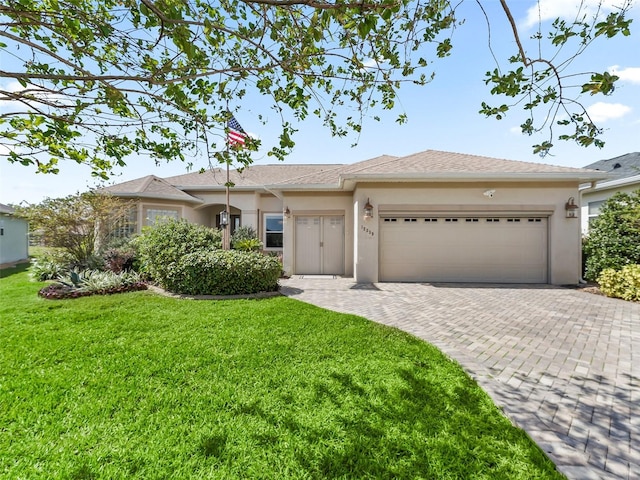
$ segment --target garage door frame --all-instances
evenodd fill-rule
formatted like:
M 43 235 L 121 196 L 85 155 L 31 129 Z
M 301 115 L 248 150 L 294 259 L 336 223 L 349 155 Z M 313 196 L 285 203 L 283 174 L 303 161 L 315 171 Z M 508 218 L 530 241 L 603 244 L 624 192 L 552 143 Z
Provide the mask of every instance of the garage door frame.
M 552 206 L 501 206 L 469 206 L 465 212 L 460 206 L 412 206 L 393 206 L 381 206 L 379 222 L 380 235 L 378 251 L 379 281 L 408 281 L 461 282 L 514 283 L 548 283 L 550 279 L 551 266 L 550 261 L 551 212 Z M 428 274 L 422 279 L 411 279 L 412 276 L 419 275 L 420 267 L 416 265 L 407 268 L 415 268 L 416 272 L 409 272 L 406 279 L 399 279 L 397 272 L 388 272 L 390 263 L 384 263 L 384 221 L 391 218 L 402 219 L 414 219 L 417 224 L 417 228 L 421 228 L 420 223 L 427 219 L 440 220 L 439 228 L 447 228 L 442 225 L 447 220 L 458 219 L 463 222 L 473 219 L 483 219 L 478 221 L 492 219 L 506 223 L 510 221 L 516 223 L 528 219 L 544 219 L 544 238 L 538 240 L 526 238 L 531 245 L 542 248 L 531 252 L 533 258 L 538 254 L 542 257 L 532 260 L 522 259 L 523 265 L 528 261 L 528 265 L 539 265 L 542 269 L 526 273 L 519 278 L 523 280 L 515 280 L 514 273 L 509 274 L 505 271 L 503 280 L 497 280 L 499 273 L 491 270 L 491 258 L 483 268 L 489 269 L 485 279 L 484 275 L 477 272 L 481 267 L 477 264 L 469 268 L 468 272 L 476 271 L 468 275 L 468 279 L 443 279 L 448 273 L 446 266 L 441 272 L 434 268 L 439 273 L 430 278 Z M 504 267 L 508 272 L 510 262 L 503 262 Z M 517 239 L 518 234 L 514 231 L 513 242 Z M 485 228 L 484 235 L 491 235 Z M 504 223 L 499 231 L 504 232 Z M 458 271 L 465 268 L 457 265 Z M 457 268 L 452 263 L 452 271 Z M 469 229 L 460 231 L 468 233 Z M 442 233 L 443 230 L 433 229 Z M 494 258 L 499 258 L 494 252 Z M 483 228 L 487 225 L 479 225 Z M 512 241 L 511 247 L 515 246 Z M 479 248 L 478 253 L 483 250 Z

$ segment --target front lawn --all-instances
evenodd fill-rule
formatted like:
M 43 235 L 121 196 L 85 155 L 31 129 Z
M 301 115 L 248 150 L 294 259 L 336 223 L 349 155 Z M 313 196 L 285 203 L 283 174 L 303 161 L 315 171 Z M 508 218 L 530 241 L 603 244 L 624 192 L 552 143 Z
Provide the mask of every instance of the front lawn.
M 432 347 L 404 333 L 353 316 L 334 313 L 287 298 L 215 302 L 179 300 L 156 296 L 148 291 L 65 300 L 44 300 L 35 294 L 44 284 L 29 282 L 23 267 L 3 271 L 0 285 L 0 477 L 16 479 L 108 479 L 131 478 L 158 479 L 311 478 L 536 479 L 563 478 L 523 432 L 511 426 L 485 394 L 460 368 Z

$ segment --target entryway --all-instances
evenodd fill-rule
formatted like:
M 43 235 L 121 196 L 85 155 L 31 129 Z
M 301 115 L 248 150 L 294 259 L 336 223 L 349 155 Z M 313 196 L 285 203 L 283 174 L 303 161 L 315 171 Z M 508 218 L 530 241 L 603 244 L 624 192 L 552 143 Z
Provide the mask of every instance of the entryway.
M 294 269 L 296 274 L 317 275 L 342 275 L 344 271 L 344 216 L 295 216 L 295 264 Z

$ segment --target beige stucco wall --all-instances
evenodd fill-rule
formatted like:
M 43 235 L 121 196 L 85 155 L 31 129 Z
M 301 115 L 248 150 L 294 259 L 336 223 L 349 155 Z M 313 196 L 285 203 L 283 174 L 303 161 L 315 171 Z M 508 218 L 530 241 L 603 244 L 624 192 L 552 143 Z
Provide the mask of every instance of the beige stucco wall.
M 377 282 L 379 277 L 378 265 L 379 225 L 379 206 L 405 205 L 412 208 L 446 206 L 447 210 L 454 212 L 471 207 L 493 211 L 507 210 L 517 212 L 537 212 L 548 218 L 549 243 L 548 260 L 549 284 L 576 284 L 580 277 L 580 223 L 578 219 L 567 219 L 565 215 L 565 204 L 570 197 L 578 198 L 578 183 L 542 183 L 536 184 L 489 182 L 466 183 L 382 184 L 358 184 L 353 197 L 354 222 L 353 228 L 357 235 L 354 250 L 354 275 L 357 282 Z M 374 217 L 366 221 L 362 214 L 363 206 L 368 199 L 374 207 Z M 483 194 L 488 190 L 496 190 L 491 199 Z
M 138 204 L 138 233 L 145 222 L 147 208 L 168 208 L 177 209 L 180 217 L 194 223 L 214 227 L 216 223 L 216 216 L 226 207 L 226 195 L 224 191 L 215 192 L 199 191 L 189 191 L 190 194 L 204 201 L 200 204 L 196 204 L 167 200 L 141 199 Z M 250 226 L 260 232 L 264 213 L 282 213 L 282 201 L 273 194 L 253 191 L 241 191 L 231 189 L 230 198 L 231 214 L 241 214 L 241 225 Z
M 353 201 L 351 192 L 285 192 L 283 196 L 283 208 L 288 207 L 291 213 L 290 217 L 284 221 L 284 242 L 283 265 L 286 275 L 295 272 L 295 216 L 328 215 L 344 215 L 345 219 L 344 259 L 345 263 L 345 276 L 353 276 L 353 250 L 354 246 L 353 217 Z

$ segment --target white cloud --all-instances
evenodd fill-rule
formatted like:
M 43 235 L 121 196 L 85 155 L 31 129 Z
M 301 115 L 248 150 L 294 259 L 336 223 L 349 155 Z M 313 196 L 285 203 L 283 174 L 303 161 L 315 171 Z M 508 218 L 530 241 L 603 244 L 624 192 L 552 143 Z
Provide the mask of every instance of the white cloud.
M 587 20 L 593 18 L 597 13 L 600 0 L 540 0 L 527 10 L 527 16 L 523 23 L 526 29 L 532 27 L 540 21 L 544 22 L 550 20 L 561 18 L 572 21 L 579 14 L 579 20 L 586 14 Z M 602 2 L 600 14 L 604 14 L 612 11 L 621 5 L 621 0 L 602 0 Z M 582 9 L 579 8 L 582 3 Z
M 621 69 L 617 64 L 608 68 L 609 73 L 615 74 L 619 77 L 621 81 L 632 83 L 640 84 L 640 67 L 629 67 Z
M 609 120 L 619 118 L 631 112 L 631 107 L 618 103 L 597 102 L 586 109 L 593 122 L 605 122 Z

